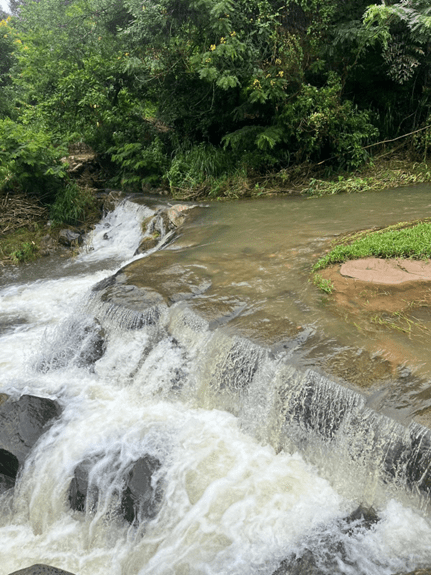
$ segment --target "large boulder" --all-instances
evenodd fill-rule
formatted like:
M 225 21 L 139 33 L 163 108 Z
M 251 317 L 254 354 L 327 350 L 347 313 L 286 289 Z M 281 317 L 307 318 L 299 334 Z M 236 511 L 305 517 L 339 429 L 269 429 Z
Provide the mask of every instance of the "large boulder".
M 61 408 L 56 402 L 46 398 L 24 395 L 17 400 L 5 394 L 0 394 L 0 493 L 13 486 L 19 470 L 34 445 L 41 436 L 54 422 L 61 412 Z
M 104 495 L 100 490 L 105 489 L 115 494 L 115 499 L 119 505 L 116 512 L 124 518 L 128 523 L 141 522 L 153 518 L 158 512 L 162 495 L 162 487 L 159 480 L 154 486 L 152 480 L 154 474 L 160 467 L 160 463 L 156 458 L 146 454 L 134 463 L 125 473 L 123 477 L 118 477 L 117 471 L 119 467 L 118 462 L 113 461 L 105 465 L 99 465 L 99 471 L 102 476 L 99 480 L 94 473 L 90 476 L 94 466 L 98 465 L 103 455 L 95 456 L 81 462 L 76 468 L 69 487 L 69 504 L 73 510 L 82 512 L 86 511 L 95 512 L 97 508 L 99 501 Z M 121 492 L 112 488 L 114 484 L 121 485 Z

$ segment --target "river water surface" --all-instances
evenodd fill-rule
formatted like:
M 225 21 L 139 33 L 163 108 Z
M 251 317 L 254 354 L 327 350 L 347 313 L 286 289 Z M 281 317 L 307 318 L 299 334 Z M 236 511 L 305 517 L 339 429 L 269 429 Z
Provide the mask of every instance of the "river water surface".
M 321 357 L 335 348 L 366 347 L 361 335 L 328 311 L 319 293 L 307 282 L 310 265 L 336 233 L 430 215 L 429 186 L 378 194 L 331 197 L 316 200 L 282 199 L 212 205 L 198 208 L 177 241 L 139 261 L 132 256 L 141 239 L 141 221 L 152 213 L 148 208 L 125 202 L 101 222 L 80 255 L 72 263 L 54 259 L 14 270 L 3 269 L 0 296 L 0 348 L 1 392 L 15 396 L 30 394 L 56 399 L 64 409 L 61 417 L 36 445 L 14 488 L 0 497 L 1 575 L 37 563 L 46 563 L 81 575 L 186 574 L 272 575 L 284 559 L 295 561 L 311 554 L 318 573 L 388 575 L 431 564 L 431 525 L 427 498 L 408 489 L 400 482 L 390 483 L 375 463 L 355 466 L 336 454 L 328 466 L 320 462 L 331 459 L 331 445 L 324 447 L 271 420 L 277 403 L 271 392 L 297 370 L 322 367 Z M 110 513 L 110 499 L 84 513 L 69 509 L 67 492 L 77 464 L 92 455 L 103 453 L 107 461 L 119 461 L 124 470 L 145 453 L 161 461 L 158 477 L 163 483 L 163 496 L 157 516 L 139 525 L 130 525 Z M 93 366 L 82 366 L 74 360 L 73 323 L 93 314 L 91 288 L 128 262 L 131 281 L 155 287 L 172 298 L 158 324 L 130 330 L 112 317 L 100 315 L 108 350 Z M 345 519 L 360 504 L 375 507 L 380 520 L 371 527 Z M 237 354 L 232 366 L 219 359 L 232 342 Z M 44 370 L 55 352 L 67 360 Z M 252 383 L 245 391 L 239 384 L 248 372 Z

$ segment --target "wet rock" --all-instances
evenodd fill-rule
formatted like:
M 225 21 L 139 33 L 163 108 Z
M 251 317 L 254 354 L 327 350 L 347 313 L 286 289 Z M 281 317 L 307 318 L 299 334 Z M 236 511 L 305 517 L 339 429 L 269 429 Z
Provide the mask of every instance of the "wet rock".
M 105 478 L 111 475 L 111 485 L 100 483 L 100 485 L 95 478 L 92 482 L 90 478 L 91 471 L 104 456 L 100 455 L 85 460 L 78 465 L 70 484 L 68 497 L 70 506 L 73 510 L 82 512 L 86 509 L 93 513 L 97 508 L 102 488 L 109 490 L 114 482 L 123 486 L 119 497 L 120 503 L 118 511 L 128 523 L 132 523 L 136 521 L 140 522 L 153 518 L 157 514 L 162 496 L 162 488 L 160 482 L 154 487 L 152 483 L 153 474 L 160 468 L 160 462 L 155 458 L 149 455 L 144 456 L 134 463 L 132 467 L 120 481 L 116 474 L 119 468 L 118 461 L 101 467 L 100 472 Z
M 134 254 L 135 255 L 137 255 L 145 252 L 156 247 L 160 240 L 160 234 L 158 233 L 154 233 L 151 235 L 145 236 L 141 241 L 139 246 L 136 250 Z
M 17 458 L 10 452 L 4 449 L 0 449 L 0 473 L 10 478 L 15 479 L 17 475 L 19 467 L 19 462 Z
M 108 317 L 112 321 L 117 321 L 120 327 L 133 330 L 141 329 L 145 326 L 153 326 L 157 324 L 160 318 L 162 311 L 166 306 L 166 300 L 159 292 L 152 288 L 127 284 L 127 277 L 124 273 L 118 272 L 118 273 L 100 282 L 94 286 L 92 290 L 100 299 L 105 305 L 105 310 L 99 312 L 98 316 L 103 323 L 103 317 Z
M 49 399 L 26 395 L 16 400 L 2 393 L 0 397 L 0 473 L 14 482 L 20 467 L 24 462 L 31 449 L 43 433 L 52 425 L 54 421 L 61 414 L 61 409 L 57 403 Z
M 64 229 L 59 232 L 58 239 L 59 243 L 68 247 L 77 247 L 83 245 L 83 234 L 73 231 L 69 229 Z
M 103 291 L 107 288 L 116 284 L 118 276 L 122 276 L 120 272 L 117 272 L 117 273 L 102 280 L 98 282 L 92 287 L 92 291 L 95 292 Z
M 371 507 L 367 507 L 361 504 L 358 508 L 349 515 L 345 520 L 347 524 L 354 524 L 357 526 L 359 525 L 366 529 L 369 529 L 380 520 L 375 510 Z
M 152 486 L 152 476 L 160 467 L 160 462 L 155 458 L 150 456 L 146 456 L 139 459 L 134 465 L 130 472 L 126 482 L 127 486 L 123 493 L 122 502 L 122 512 L 125 519 L 131 523 L 136 519 L 140 522 L 146 519 L 154 518 L 157 513 L 162 494 L 160 484 L 154 489 Z
M 324 575 L 324 572 L 318 569 L 313 555 L 310 551 L 306 551 L 302 557 L 296 558 L 290 558 L 283 560 L 278 569 L 272 575 Z
M 176 228 L 183 224 L 186 219 L 187 215 L 187 211 L 193 208 L 194 206 L 183 205 L 179 204 L 173 206 L 167 210 L 167 215 L 169 220 L 172 225 Z
M 69 503 L 71 508 L 76 511 L 85 511 L 86 502 L 89 491 L 89 474 L 96 460 L 86 459 L 77 466 L 75 470 L 73 479 L 71 481 L 69 488 Z M 91 488 L 91 500 L 97 499 L 97 489 L 94 487 Z
M 106 350 L 105 339 L 105 333 L 98 321 L 87 317 L 72 318 L 61 325 L 53 341 L 48 343 L 42 357 L 37 363 L 35 367 L 42 372 L 46 372 L 55 369 L 60 369 L 70 365 L 74 365 L 78 367 L 90 367 L 103 356 Z
M 15 483 L 15 481 L 10 477 L 1 473 L 0 474 L 0 495 L 12 488 L 14 487 Z
M 15 571 L 8 575 L 73 575 L 72 573 L 49 565 L 41 564 L 34 564 L 34 565 Z

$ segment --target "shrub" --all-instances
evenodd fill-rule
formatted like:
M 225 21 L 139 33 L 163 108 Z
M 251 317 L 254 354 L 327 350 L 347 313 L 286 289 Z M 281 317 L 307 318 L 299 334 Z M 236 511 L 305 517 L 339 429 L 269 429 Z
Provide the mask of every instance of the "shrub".
M 63 223 L 75 225 L 83 221 L 88 210 L 94 207 L 94 199 L 90 192 L 81 188 L 74 182 L 68 182 L 64 189 L 59 192 L 50 210 L 50 217 L 54 224 L 59 224 Z
M 0 190 L 22 191 L 28 194 L 35 194 L 48 201 L 54 198 L 58 189 L 63 186 L 62 181 L 66 175 L 66 165 L 60 160 L 66 153 L 66 148 L 54 146 L 50 134 L 36 128 L 17 123 L 8 118 L 0 119 Z
M 233 167 L 233 161 L 230 154 L 226 151 L 209 144 L 201 144 L 187 150 L 179 151 L 173 160 L 169 169 L 166 174 L 168 180 L 171 188 L 188 188 L 192 189 L 207 184 L 211 180 L 216 179 L 231 171 Z

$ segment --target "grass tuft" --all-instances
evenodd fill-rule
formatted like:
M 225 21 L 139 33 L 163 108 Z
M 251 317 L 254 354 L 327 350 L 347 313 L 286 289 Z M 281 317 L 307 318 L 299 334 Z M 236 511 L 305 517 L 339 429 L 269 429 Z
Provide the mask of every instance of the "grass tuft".
M 425 221 L 419 223 L 413 222 L 410 226 L 406 222 L 375 231 L 362 232 L 350 237 L 350 241 L 345 238 L 327 254 L 316 262 L 312 269 L 313 272 L 323 269 L 332 264 L 344 262 L 348 260 L 370 257 L 387 258 L 399 257 L 417 259 L 427 259 L 431 257 L 431 222 Z

